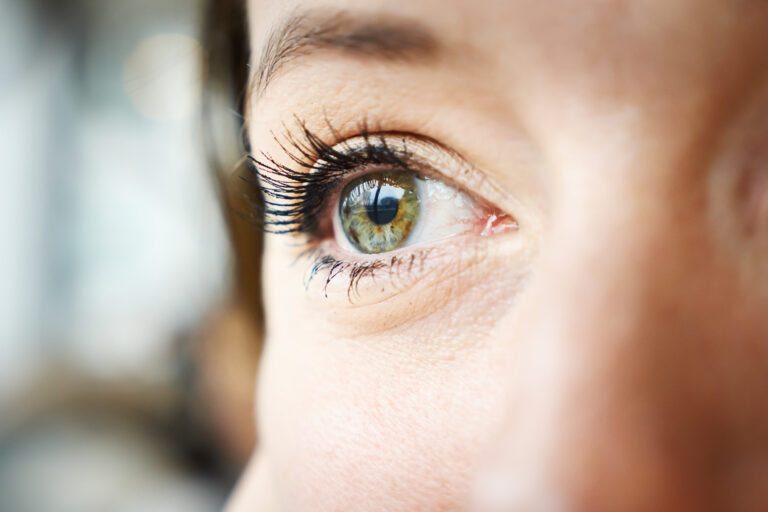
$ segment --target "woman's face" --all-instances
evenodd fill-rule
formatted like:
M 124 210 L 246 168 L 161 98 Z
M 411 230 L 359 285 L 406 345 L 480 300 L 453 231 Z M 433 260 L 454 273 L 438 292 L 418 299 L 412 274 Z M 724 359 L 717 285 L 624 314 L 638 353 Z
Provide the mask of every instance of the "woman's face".
M 269 201 L 267 219 L 274 234 L 266 235 L 263 269 L 267 340 L 257 387 L 258 450 L 229 510 L 396 511 L 478 510 L 533 511 L 768 510 L 768 2 L 761 0 L 473 0 L 250 0 L 253 78 L 247 115 L 249 139 Z

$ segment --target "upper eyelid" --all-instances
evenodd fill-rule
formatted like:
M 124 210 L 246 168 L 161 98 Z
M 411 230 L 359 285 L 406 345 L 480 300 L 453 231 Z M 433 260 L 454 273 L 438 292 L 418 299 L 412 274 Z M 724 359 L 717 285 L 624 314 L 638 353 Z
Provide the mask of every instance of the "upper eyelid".
M 495 203 L 498 188 L 489 181 L 486 174 L 475 168 L 460 154 L 431 137 L 421 134 L 406 131 L 390 130 L 380 130 L 376 132 L 362 135 L 353 135 L 338 141 L 336 145 L 350 145 L 362 142 L 367 138 L 384 140 L 394 152 L 403 155 L 403 159 L 409 170 L 419 173 L 431 178 L 440 179 L 476 195 L 483 195 L 484 191 L 492 187 L 496 191 L 489 197 L 484 197 L 488 202 Z M 393 146 L 397 143 L 403 143 L 403 150 L 399 150 Z M 334 136 L 339 137 L 338 132 L 334 132 Z

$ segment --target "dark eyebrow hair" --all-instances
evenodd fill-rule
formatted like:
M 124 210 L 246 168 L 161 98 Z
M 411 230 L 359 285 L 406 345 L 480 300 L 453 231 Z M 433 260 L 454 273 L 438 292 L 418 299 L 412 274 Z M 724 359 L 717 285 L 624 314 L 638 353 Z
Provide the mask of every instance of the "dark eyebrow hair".
M 333 49 L 352 54 L 363 55 L 384 59 L 405 61 L 432 56 L 437 52 L 439 46 L 436 38 L 422 25 L 412 20 L 388 17 L 373 17 L 369 15 L 355 16 L 345 12 L 326 14 L 309 12 L 301 14 L 294 14 L 272 31 L 267 40 L 253 76 L 252 92 L 257 95 L 261 94 L 282 66 L 296 58 L 305 56 L 320 50 Z

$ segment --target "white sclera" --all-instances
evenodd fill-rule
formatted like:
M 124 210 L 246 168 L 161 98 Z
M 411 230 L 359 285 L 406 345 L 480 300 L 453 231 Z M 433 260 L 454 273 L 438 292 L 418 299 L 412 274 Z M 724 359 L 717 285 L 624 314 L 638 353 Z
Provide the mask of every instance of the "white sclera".
M 421 204 L 421 214 L 418 222 L 406 240 L 404 245 L 420 245 L 459 235 L 469 231 L 476 227 L 483 214 L 482 209 L 472 197 L 467 193 L 438 179 L 430 178 L 416 178 Z
M 415 177 L 420 204 L 420 212 L 419 217 L 411 232 L 398 249 L 402 249 L 408 247 L 428 244 L 465 233 L 476 227 L 483 214 L 482 209 L 472 197 L 465 192 L 438 179 L 422 177 Z M 337 243 L 344 249 L 350 252 L 359 253 L 345 235 L 341 225 L 338 213 L 334 215 L 334 230 Z

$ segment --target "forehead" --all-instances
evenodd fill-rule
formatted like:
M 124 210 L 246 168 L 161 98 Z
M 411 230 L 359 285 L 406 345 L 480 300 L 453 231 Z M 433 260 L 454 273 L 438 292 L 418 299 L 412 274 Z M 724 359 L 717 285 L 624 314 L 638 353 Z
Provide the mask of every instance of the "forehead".
M 293 13 L 304 10 L 386 14 L 417 20 L 439 32 L 444 39 L 470 42 L 486 50 L 503 50 L 494 44 L 516 41 L 521 38 L 550 41 L 554 44 L 581 42 L 609 48 L 603 45 L 619 38 L 626 42 L 647 42 L 651 39 L 668 42 L 672 39 L 708 34 L 747 24 L 764 23 L 767 2 L 763 0 L 600 0 L 473 0 L 248 0 L 252 26 L 256 35 L 262 34 L 272 23 Z M 762 20 L 754 20 L 757 14 L 763 14 Z
M 249 0 L 249 13 L 254 54 L 259 55 L 270 35 L 289 18 L 306 12 L 331 16 L 336 12 L 374 20 L 386 17 L 418 23 L 434 35 L 449 56 L 467 70 L 476 67 L 482 78 L 492 85 L 494 77 L 501 77 L 500 88 L 506 80 L 524 81 L 528 75 L 537 82 L 542 78 L 557 81 L 567 80 L 571 96 L 581 89 L 599 95 L 621 92 L 645 94 L 669 93 L 676 83 L 737 80 L 746 68 L 764 67 L 768 47 L 768 1 L 757 0 L 546 0 Z

